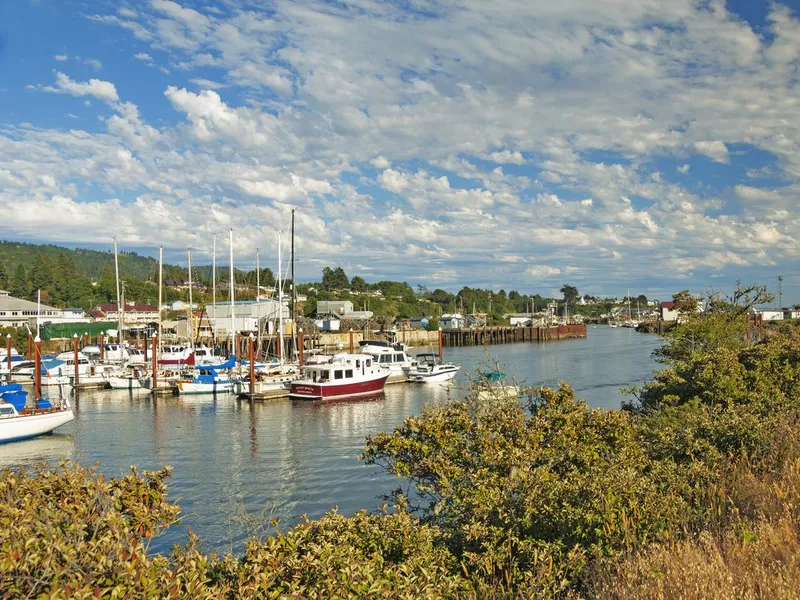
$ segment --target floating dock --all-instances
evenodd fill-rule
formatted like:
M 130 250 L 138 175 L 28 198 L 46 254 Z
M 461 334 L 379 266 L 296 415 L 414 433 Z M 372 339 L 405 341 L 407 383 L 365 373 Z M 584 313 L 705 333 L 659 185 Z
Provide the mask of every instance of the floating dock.
M 587 328 L 585 324 L 545 327 L 490 327 L 470 329 L 442 330 L 442 344 L 446 347 L 499 344 L 518 342 L 543 342 L 574 338 L 585 338 L 587 334 Z

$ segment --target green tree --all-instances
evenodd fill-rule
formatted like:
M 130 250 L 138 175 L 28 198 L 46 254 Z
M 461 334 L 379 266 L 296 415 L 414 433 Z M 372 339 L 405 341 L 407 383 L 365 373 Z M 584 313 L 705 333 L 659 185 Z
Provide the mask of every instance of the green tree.
M 30 294 L 30 284 L 28 280 L 27 274 L 23 265 L 20 262 L 16 267 L 12 276 L 9 287 L 9 291 L 12 296 L 27 299 Z
M 9 285 L 9 279 L 8 274 L 3 263 L 0 261 L 0 289 L 7 290 Z
M 559 290 L 563 295 L 564 302 L 570 306 L 574 306 L 577 302 L 580 296 L 577 288 L 571 285 L 566 284 Z
M 322 271 L 322 285 L 328 290 L 349 288 L 350 282 L 343 268 L 339 267 L 332 269 L 326 266 Z
M 362 277 L 358 276 L 354 276 L 350 282 L 350 287 L 353 291 L 362 292 L 367 289 L 367 283 Z
M 41 254 L 36 254 L 31 264 L 30 272 L 28 273 L 31 284 L 33 290 L 51 290 L 53 286 L 53 270 L 50 261 Z

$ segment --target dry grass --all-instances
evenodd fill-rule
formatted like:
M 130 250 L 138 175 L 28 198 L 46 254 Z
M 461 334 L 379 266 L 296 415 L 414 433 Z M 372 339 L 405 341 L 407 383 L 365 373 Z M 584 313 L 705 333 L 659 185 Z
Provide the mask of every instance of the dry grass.
M 615 565 L 612 573 L 598 578 L 591 596 L 596 598 L 658 600 L 665 599 L 742 599 L 800 599 L 800 461 L 793 461 L 776 477 L 758 478 L 745 471 L 733 472 L 725 491 L 717 491 L 727 508 L 728 526 L 720 529 L 717 533 L 705 532 L 691 539 L 629 556 Z

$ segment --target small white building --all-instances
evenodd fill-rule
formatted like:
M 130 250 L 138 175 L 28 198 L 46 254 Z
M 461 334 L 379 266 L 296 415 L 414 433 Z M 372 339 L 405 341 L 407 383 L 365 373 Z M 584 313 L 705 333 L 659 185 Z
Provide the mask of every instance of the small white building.
M 440 327 L 444 330 L 449 330 L 460 329 L 464 327 L 465 323 L 465 319 L 463 315 L 457 313 L 453 314 L 445 314 L 440 317 L 439 322 Z
M 784 311 L 780 309 L 765 308 L 763 309 L 754 309 L 754 314 L 759 315 L 763 321 L 776 321 L 784 319 Z
M 336 315 L 342 319 L 365 320 L 372 318 L 374 312 L 365 310 L 359 311 L 354 310 L 354 304 L 350 301 L 317 301 L 316 314 L 320 316 L 327 315 Z

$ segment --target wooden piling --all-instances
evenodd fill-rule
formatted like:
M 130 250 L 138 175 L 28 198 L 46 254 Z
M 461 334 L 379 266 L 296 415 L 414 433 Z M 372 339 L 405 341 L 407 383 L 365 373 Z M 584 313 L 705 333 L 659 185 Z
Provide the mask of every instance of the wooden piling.
M 151 390 L 154 395 L 157 391 L 157 372 L 158 368 L 157 359 L 157 341 L 158 339 L 157 334 L 154 333 L 152 337 L 152 367 Z
M 79 350 L 79 339 L 77 334 L 73 334 L 73 349 L 74 371 L 74 386 L 77 390 L 79 383 L 79 360 L 78 356 Z
M 34 410 L 38 408 L 38 402 L 41 397 L 42 390 L 41 371 L 41 341 L 38 335 L 37 335 L 34 341 L 33 347 L 34 365 L 35 369 L 34 380 Z
M 11 334 L 9 333 L 6 337 L 7 367 L 10 375 L 12 365 L 11 355 L 12 347 Z

